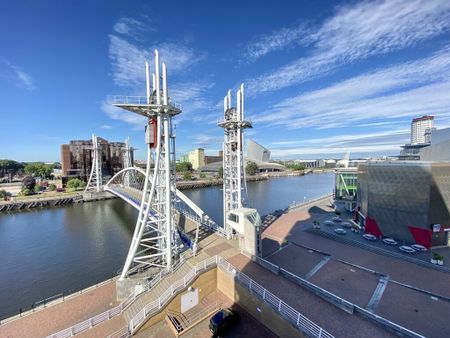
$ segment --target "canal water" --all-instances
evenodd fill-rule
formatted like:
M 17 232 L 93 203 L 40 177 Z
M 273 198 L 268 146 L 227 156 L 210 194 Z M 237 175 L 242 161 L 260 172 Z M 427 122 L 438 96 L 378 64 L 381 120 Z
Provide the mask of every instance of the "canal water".
M 20 308 L 24 310 L 31 308 L 32 304 L 48 297 L 63 293 L 67 294 L 89 286 L 114 276 L 122 266 L 126 256 L 134 228 L 137 211 L 119 199 L 11 213 L 0 213 L 0 319 L 5 318 L 18 313 Z M 248 182 L 249 205 L 258 209 L 261 215 L 286 207 L 294 201 L 301 201 L 321 196 L 332 191 L 334 179 L 333 174 L 310 174 L 305 176 L 276 178 L 266 181 Z M 183 191 L 218 223 L 222 223 L 222 192 L 221 187 L 200 188 Z

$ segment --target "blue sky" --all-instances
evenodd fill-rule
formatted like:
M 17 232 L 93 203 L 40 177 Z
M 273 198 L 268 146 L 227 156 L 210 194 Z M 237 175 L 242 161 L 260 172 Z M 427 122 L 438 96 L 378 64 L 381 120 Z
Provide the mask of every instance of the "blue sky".
M 197 147 L 204 147 L 209 154 L 215 154 L 221 148 L 222 130 L 215 125 L 222 114 L 222 98 L 230 87 L 234 92 L 242 81 L 246 87 L 246 116 L 252 119 L 254 126 L 246 135 L 269 148 L 274 158 L 339 158 L 349 150 L 352 157 L 398 154 L 400 145 L 409 141 L 410 119 L 423 114 L 433 114 L 437 128 L 450 126 L 450 0 L 330 1 L 276 1 L 184 1 L 18 1 L 0 0 L 0 117 L 0 157 L 24 161 L 59 161 L 59 145 L 74 139 L 88 139 L 92 133 L 113 141 L 123 141 L 128 135 L 137 149 L 136 158 L 144 158 L 143 119 L 111 105 L 111 95 L 145 95 L 144 60 L 152 61 L 153 48 L 157 48 L 168 67 L 170 96 L 182 105 L 183 113 L 176 119 L 177 153 L 181 154 Z

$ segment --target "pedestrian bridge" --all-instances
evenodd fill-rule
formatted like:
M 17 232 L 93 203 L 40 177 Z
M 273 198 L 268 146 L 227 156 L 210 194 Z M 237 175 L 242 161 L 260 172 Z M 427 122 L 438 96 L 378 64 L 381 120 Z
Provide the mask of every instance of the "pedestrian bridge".
M 145 179 L 145 172 L 143 169 L 136 167 L 130 167 L 121 170 L 108 181 L 104 187 L 104 191 L 108 191 L 119 197 L 138 210 L 140 209 L 144 187 Z M 225 230 L 212 219 L 199 207 L 195 203 L 179 190 L 175 188 L 175 194 L 176 198 L 175 203 L 175 207 L 178 212 L 198 224 L 206 227 L 222 236 L 226 236 Z M 151 212 L 149 217 L 154 219 L 155 214 Z

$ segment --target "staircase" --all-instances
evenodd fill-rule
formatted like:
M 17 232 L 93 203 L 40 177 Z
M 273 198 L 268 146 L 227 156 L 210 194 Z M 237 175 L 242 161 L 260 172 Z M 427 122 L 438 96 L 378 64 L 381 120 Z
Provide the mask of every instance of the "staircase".
M 170 288 L 173 283 L 184 278 L 184 276 L 194 267 L 188 262 L 184 262 L 175 272 L 167 275 L 162 278 L 160 282 L 155 285 L 152 289 L 146 292 L 141 295 L 125 310 L 123 314 L 128 324 L 132 318 L 148 304 L 158 299 L 160 295 Z

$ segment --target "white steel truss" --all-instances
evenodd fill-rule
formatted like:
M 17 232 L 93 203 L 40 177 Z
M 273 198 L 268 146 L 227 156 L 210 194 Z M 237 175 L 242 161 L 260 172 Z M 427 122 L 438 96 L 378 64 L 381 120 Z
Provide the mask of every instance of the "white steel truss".
M 170 102 L 168 94 L 166 65 L 162 62 L 162 76 L 160 76 L 160 64 L 158 51 L 155 49 L 155 71 L 150 84 L 150 67 L 146 62 L 146 76 L 147 90 L 146 101 L 135 97 L 115 98 L 114 105 L 147 117 L 148 121 L 145 134 L 146 142 L 148 148 L 144 187 L 136 225 L 128 255 L 120 279 L 126 278 L 137 266 L 144 267 L 156 267 L 171 268 L 173 255 L 177 253 L 174 207 L 176 186 L 175 165 L 175 137 L 172 131 L 172 117 L 180 113 L 180 109 Z
M 92 152 L 91 167 L 91 171 L 89 179 L 85 189 L 84 193 L 91 192 L 95 192 L 99 193 L 102 188 L 102 170 L 101 153 L 101 149 L 99 145 L 97 135 L 96 137 L 93 133 L 92 138 Z
M 123 160 L 123 168 L 129 168 L 133 166 L 132 160 L 131 156 L 132 148 L 129 143 L 129 137 L 127 137 L 127 138 L 125 141 L 125 146 L 123 149 L 123 154 L 122 152 Z
M 228 213 L 232 210 L 246 206 L 247 196 L 245 177 L 243 151 L 243 130 L 252 127 L 252 123 L 248 120 L 244 120 L 244 85 L 242 84 L 237 92 L 236 107 L 231 107 L 231 93 L 230 89 L 224 99 L 224 120 L 217 124 L 224 129 L 223 158 L 223 197 L 224 225 L 228 238 L 231 233 L 231 229 L 227 223 Z

